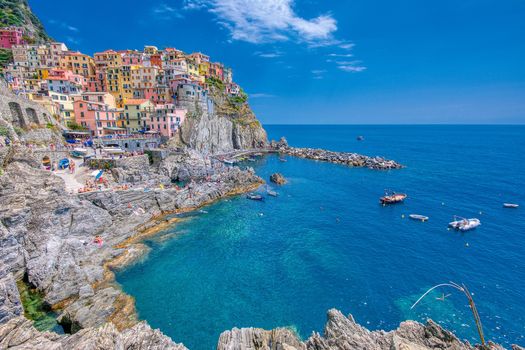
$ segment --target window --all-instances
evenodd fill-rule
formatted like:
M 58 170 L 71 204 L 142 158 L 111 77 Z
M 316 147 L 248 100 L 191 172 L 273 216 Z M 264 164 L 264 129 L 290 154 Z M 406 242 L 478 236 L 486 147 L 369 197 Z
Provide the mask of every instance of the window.
M 81 118 L 84 118 L 84 113 L 83 110 L 80 114 Z

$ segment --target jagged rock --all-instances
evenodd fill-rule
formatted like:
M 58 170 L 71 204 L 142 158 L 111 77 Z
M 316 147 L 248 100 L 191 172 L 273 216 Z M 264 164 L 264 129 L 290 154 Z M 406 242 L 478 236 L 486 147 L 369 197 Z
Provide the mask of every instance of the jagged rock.
M 269 331 L 258 328 L 243 328 L 241 329 L 235 328 L 230 331 L 226 331 L 221 334 L 217 346 L 217 350 L 295 350 L 306 350 L 305 344 L 300 341 L 295 333 L 289 329 L 285 328 L 279 328 Z
M 299 340 L 298 336 L 289 330 L 281 328 L 270 331 L 254 328 L 235 329 L 221 333 L 218 343 L 217 350 L 286 349 L 331 350 L 419 350 L 439 349 L 460 350 L 472 350 L 476 348 L 467 343 L 463 343 L 451 333 L 443 329 L 433 321 L 428 321 L 426 325 L 412 321 L 403 322 L 398 329 L 389 332 L 381 331 L 370 331 L 356 323 L 352 316 L 345 317 L 340 311 L 331 308 L 328 312 L 328 317 L 323 336 L 315 332 L 303 343 Z M 495 344 L 488 344 L 484 347 L 475 347 L 479 349 L 503 349 Z
M 137 229 L 164 212 L 169 212 L 182 208 L 194 208 L 233 192 L 250 189 L 263 181 L 252 172 L 223 166 L 216 168 L 206 181 L 200 177 L 204 166 L 184 165 L 192 179 L 194 170 L 199 176 L 185 189 L 167 188 L 154 188 L 146 191 L 143 186 L 124 191 L 103 191 L 72 195 L 66 193 L 63 180 L 49 172 L 35 168 L 35 163 L 18 161 L 26 154 L 16 152 L 0 180 L 0 271 L 6 271 L 2 276 L 12 273 L 20 277 L 26 274 L 30 284 L 43 293 L 45 302 L 62 308 L 61 319 L 76 329 L 101 325 L 111 317 L 120 326 L 135 322 L 134 311 L 119 289 L 106 285 L 93 288 L 108 278 L 104 264 L 124 253 L 124 249 L 114 247 L 137 234 Z M 8 302 L 16 292 L 6 282 L 0 293 L 4 301 L 0 313 L 5 320 L 20 314 L 20 304 Z M 104 244 L 100 247 L 92 241 L 96 235 L 102 237 Z M 133 254 L 126 254 L 129 260 L 139 255 L 139 250 L 132 248 Z M 137 169 L 137 165 L 130 165 L 127 169 Z M 147 165 L 139 162 L 138 167 Z
M 32 322 L 22 317 L 18 317 L 11 320 L 5 324 L 0 325 L 0 349 L 31 349 L 54 350 L 85 349 L 116 350 L 132 349 L 139 350 L 161 349 L 172 350 L 184 350 L 187 348 L 182 344 L 177 344 L 158 330 L 153 330 L 144 322 L 139 323 L 132 327 L 123 331 L 119 331 L 112 323 L 107 323 L 100 327 L 96 328 L 86 328 L 72 335 L 60 335 L 50 332 L 40 332 L 33 327 Z
M 14 277 L 11 273 L 7 273 L 0 271 L 0 324 L 4 323 L 11 319 L 19 316 L 23 314 L 23 309 L 19 294 Z
M 272 140 L 270 144 L 270 147 L 277 150 L 281 149 L 285 149 L 288 148 L 288 143 L 285 137 L 281 137 L 279 141 Z
M 279 185 L 282 185 L 286 183 L 287 182 L 283 175 L 279 173 L 275 173 L 270 176 L 270 180 L 275 183 Z
M 266 133 L 246 102 L 240 106 L 232 107 L 225 92 L 211 86 L 209 99 L 196 101 L 181 101 L 181 105 L 189 111 L 187 116 L 179 131 L 169 144 L 175 147 L 187 147 L 206 154 L 214 154 L 228 152 L 237 149 L 263 148 L 268 144 Z

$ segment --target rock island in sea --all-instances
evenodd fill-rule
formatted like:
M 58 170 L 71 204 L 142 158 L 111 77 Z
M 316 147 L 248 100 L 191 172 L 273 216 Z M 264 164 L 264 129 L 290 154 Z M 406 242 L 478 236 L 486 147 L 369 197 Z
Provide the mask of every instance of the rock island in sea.
M 247 103 L 247 96 L 233 80 L 231 70 L 199 53 L 187 54 L 175 49 L 160 50 L 148 45 L 142 51 L 104 51 L 92 57 L 68 50 L 64 44 L 51 42 L 44 36 L 38 35 L 39 49 L 50 53 L 39 58 L 33 68 L 16 62 L 35 49 L 34 45 L 20 42 L 13 62 L 4 67 L 8 80 L 0 83 L 0 348 L 38 349 L 182 349 L 186 348 L 137 319 L 133 299 L 123 293 L 114 281 L 113 269 L 129 264 L 148 252 L 141 240 L 177 220 L 172 214 L 192 210 L 219 199 L 251 191 L 265 182 L 251 170 L 223 164 L 224 158 L 257 152 L 278 152 L 287 155 L 375 169 L 396 169 L 402 166 L 394 161 L 348 153 L 291 147 L 284 141 L 269 143 L 264 130 Z M 370 332 L 336 310 L 330 310 L 324 335 L 315 333 L 304 342 L 288 329 L 265 330 L 250 328 L 225 331 L 218 340 L 218 349 L 423 349 L 432 348 L 473 349 L 470 344 L 461 342 L 452 334 L 431 321 L 424 325 L 409 320 L 392 332 Z M 58 334 L 33 321 L 27 298 L 21 298 L 22 284 L 38 297 L 38 312 L 49 312 L 67 334 Z M 27 80 L 37 69 L 48 78 Z M 79 59 L 88 63 L 80 69 L 73 62 Z M 131 85 L 124 87 L 119 79 L 130 79 Z M 117 92 L 108 90 L 108 86 L 117 86 Z M 484 348 L 500 348 L 491 343 Z

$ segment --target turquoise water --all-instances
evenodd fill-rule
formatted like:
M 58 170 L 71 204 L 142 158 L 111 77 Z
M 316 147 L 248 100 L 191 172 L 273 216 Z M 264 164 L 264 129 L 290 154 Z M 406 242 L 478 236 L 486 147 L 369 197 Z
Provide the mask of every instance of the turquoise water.
M 237 197 L 222 201 L 186 217 L 183 221 L 146 242 L 154 248 L 148 258 L 119 273 L 117 279 L 127 293 L 135 297 L 140 318 L 192 349 L 214 349 L 220 332 L 235 327 L 293 327 L 305 339 L 313 331 L 323 331 L 326 310 L 333 307 L 354 315 L 357 321 L 372 329 L 392 329 L 407 318 L 423 321 L 430 317 L 451 329 L 461 338 L 476 341 L 477 335 L 466 299 L 453 290 L 439 290 L 412 311 L 410 306 L 424 290 L 435 284 L 451 281 L 466 284 L 474 294 L 487 338 L 505 344 L 525 342 L 525 127 L 509 126 L 268 126 L 269 137 L 277 138 L 284 134 L 292 145 L 317 147 L 386 156 L 405 164 L 408 168 L 392 171 L 372 171 L 289 157 L 287 162 L 280 162 L 276 156 L 269 156 L 250 164 L 266 180 L 272 172 L 282 172 L 290 183 L 277 189 L 281 196 L 260 203 Z M 454 214 L 482 219 L 482 227 L 464 234 L 446 230 Z M 378 198 L 386 187 L 410 194 L 404 204 L 386 207 L 378 205 Z M 411 213 L 429 215 L 431 220 L 422 224 L 403 217 Z M 514 210 L 502 208 L 502 202 L 519 202 L 523 207 Z M 436 300 L 443 293 L 453 293 L 444 301 Z M 363 135 L 366 141 L 356 142 L 356 135 Z

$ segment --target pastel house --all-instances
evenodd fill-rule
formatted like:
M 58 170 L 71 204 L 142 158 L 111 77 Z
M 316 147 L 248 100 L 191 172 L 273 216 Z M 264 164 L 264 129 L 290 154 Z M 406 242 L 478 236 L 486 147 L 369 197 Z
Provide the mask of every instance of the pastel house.
M 125 134 L 126 130 L 124 128 L 118 127 L 123 109 L 117 109 L 114 96 L 106 92 L 85 92 L 80 95 L 74 97 L 74 113 L 76 123 L 90 130 L 93 136 L 101 136 L 115 134 Z
M 0 28 L 0 48 L 4 48 L 11 49 L 15 45 L 19 45 L 24 43 L 23 37 L 24 33 L 23 28 L 19 27 L 8 27 L 4 28 Z

